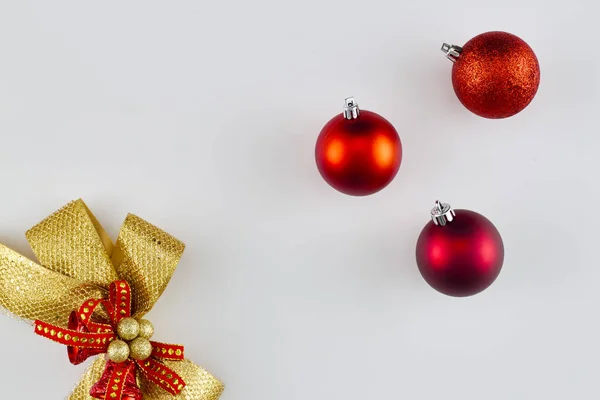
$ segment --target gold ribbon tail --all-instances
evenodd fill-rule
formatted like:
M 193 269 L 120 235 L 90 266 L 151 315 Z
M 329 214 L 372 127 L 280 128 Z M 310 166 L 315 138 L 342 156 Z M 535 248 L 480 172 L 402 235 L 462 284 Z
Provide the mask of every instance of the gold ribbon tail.
M 144 400 L 173 400 L 174 398 L 178 400 L 217 400 L 223 392 L 224 388 L 223 384 L 215 377 L 201 367 L 186 359 L 181 361 L 171 361 L 163 360 L 164 364 L 173 370 L 185 380 L 186 386 L 178 396 L 174 397 L 149 381 L 142 374 L 138 374 L 141 389 L 144 394 Z

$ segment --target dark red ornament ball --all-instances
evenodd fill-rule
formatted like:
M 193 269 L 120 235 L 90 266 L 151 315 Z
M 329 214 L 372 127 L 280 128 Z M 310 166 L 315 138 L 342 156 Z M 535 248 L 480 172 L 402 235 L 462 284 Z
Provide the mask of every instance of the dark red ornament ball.
M 375 193 L 387 186 L 395 177 L 400 167 L 402 156 L 402 147 L 398 133 L 391 123 L 381 116 L 373 112 L 362 110 L 356 119 L 347 119 L 341 114 L 330 120 L 323 128 L 318 137 L 315 150 L 316 164 L 321 175 L 328 184 L 339 191 L 348 195 L 363 196 Z
M 453 66 L 452 73 L 453 87 L 458 98 L 465 107 L 479 116 L 496 119 L 509 117 L 522 111 L 532 100 L 536 94 L 540 81 L 540 68 L 536 55 L 527 43 L 515 35 L 504 32 L 488 32 L 479 35 L 467 42 L 463 47 Z
M 416 249 L 416 258 L 419 270 L 423 277 L 429 285 L 438 291 L 449 296 L 462 297 L 474 295 L 488 288 L 497 278 L 502 268 L 504 257 L 504 248 L 502 239 L 497 229 L 487 218 L 480 214 L 469 210 L 457 209 L 453 220 L 444 226 L 435 225 L 432 220 L 424 227 L 418 239 Z

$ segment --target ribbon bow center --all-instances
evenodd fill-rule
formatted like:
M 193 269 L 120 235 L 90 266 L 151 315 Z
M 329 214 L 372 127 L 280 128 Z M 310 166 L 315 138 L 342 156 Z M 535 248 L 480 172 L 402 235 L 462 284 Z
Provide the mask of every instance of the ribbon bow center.
M 121 320 L 117 325 L 117 333 L 118 339 L 112 341 L 107 350 L 107 354 L 109 359 L 114 362 L 119 363 L 123 362 L 130 357 L 136 360 L 141 361 L 145 360 L 151 356 L 153 349 L 150 339 L 154 332 L 154 328 L 151 322 L 145 319 L 137 320 L 131 317 L 128 317 Z
M 70 360 L 74 364 L 79 364 L 92 355 L 106 353 L 109 360 L 102 378 L 89 392 L 92 397 L 102 399 L 109 398 L 117 400 L 132 397 L 137 400 L 141 393 L 135 382 L 135 369 L 139 370 L 147 379 L 173 395 L 179 394 L 185 386 L 183 379 L 174 371 L 159 360 L 184 360 L 183 346 L 149 341 L 155 331 L 152 323 L 144 319 L 136 319 L 132 317 L 131 306 L 132 300 L 131 289 L 127 281 L 116 281 L 110 284 L 108 299 L 89 299 L 76 311 L 72 312 L 68 330 L 36 320 L 36 333 L 40 335 L 67 345 Z M 100 322 L 94 320 L 94 314 L 100 306 L 104 307 L 109 318 Z M 122 375 L 129 378 L 123 380 Z

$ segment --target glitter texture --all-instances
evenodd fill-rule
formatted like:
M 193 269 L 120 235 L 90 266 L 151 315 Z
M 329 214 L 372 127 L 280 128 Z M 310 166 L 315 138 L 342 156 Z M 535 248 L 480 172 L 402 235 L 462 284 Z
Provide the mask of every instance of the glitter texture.
M 460 55 L 454 64 L 452 71 L 452 80 L 454 89 L 458 98 L 465 107 L 479 116 L 496 119 L 509 117 L 523 110 L 533 99 L 537 91 L 540 80 L 540 70 L 538 61 L 534 52 L 523 40 L 516 36 L 505 32 L 488 32 L 476 36 L 465 44 Z
M 111 259 L 120 278 L 134 284 L 135 288 L 133 292 L 133 317 L 140 318 L 152 308 L 167 286 L 185 248 L 182 242 L 148 222 L 134 215 L 129 214 L 121 228 Z
M 25 320 L 40 320 L 36 328 L 45 334 L 44 323 L 56 326 L 47 328 L 47 336 L 58 341 L 68 339 L 60 332 L 56 333 L 55 329 L 67 328 L 72 313 L 88 300 L 93 304 L 99 301 L 89 299 L 106 299 L 110 281 L 119 277 L 128 281 L 132 285 L 134 313 L 139 319 L 152 308 L 166 287 L 184 250 L 184 244 L 167 233 L 138 217 L 129 215 L 122 227 L 115 246 L 82 200 L 77 200 L 64 207 L 27 232 L 27 237 L 38 259 L 39 264 L 0 244 L 0 309 Z M 181 400 L 217 400 L 223 391 L 223 384 L 205 370 L 188 360 L 183 359 L 183 347 L 174 345 L 168 347 L 157 343 L 166 359 L 165 364 L 186 383 L 185 387 L 179 382 L 182 392 L 174 397 L 151 382 L 142 374 L 138 373 L 137 378 L 144 394 L 144 400 L 176 399 Z M 105 356 L 98 356 L 69 397 L 69 400 L 92 400 L 90 389 L 101 377 L 107 363 Z M 93 311 L 82 306 L 85 318 L 90 318 Z M 191 316 L 180 312 L 183 317 Z

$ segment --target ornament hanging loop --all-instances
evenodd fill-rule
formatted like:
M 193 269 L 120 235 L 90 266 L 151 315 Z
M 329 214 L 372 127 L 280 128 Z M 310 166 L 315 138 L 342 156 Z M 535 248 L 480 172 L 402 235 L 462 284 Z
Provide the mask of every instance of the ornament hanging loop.
M 447 58 L 453 62 L 456 62 L 458 58 L 462 52 L 462 47 L 445 43 L 442 44 L 441 50 L 445 53 Z
M 356 119 L 358 118 L 360 114 L 360 110 L 357 103 L 353 97 L 349 97 L 345 99 L 345 104 L 343 112 L 344 118 L 349 120 Z
M 431 211 L 431 218 L 435 225 L 440 226 L 444 226 L 453 221 L 455 216 L 455 212 L 449 204 L 440 202 L 439 200 L 436 200 L 435 205 Z

